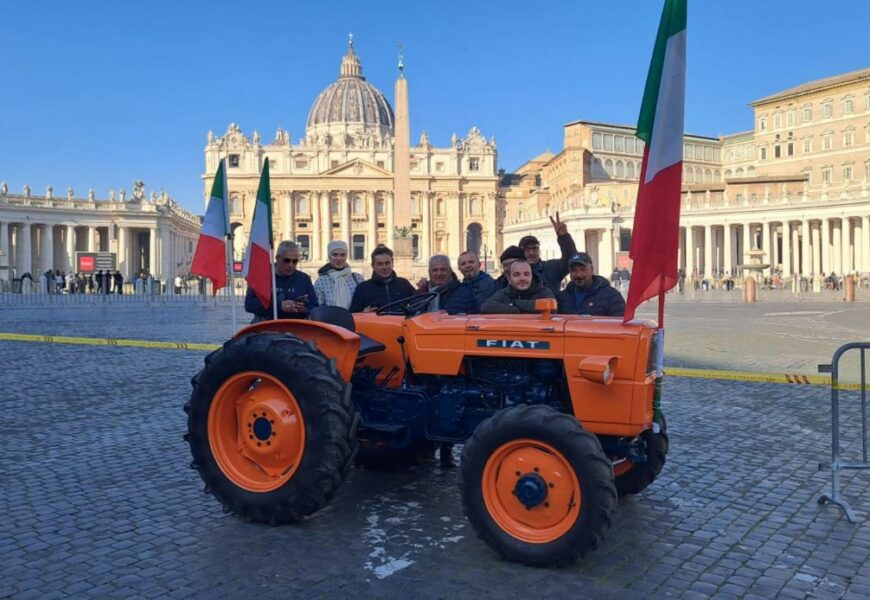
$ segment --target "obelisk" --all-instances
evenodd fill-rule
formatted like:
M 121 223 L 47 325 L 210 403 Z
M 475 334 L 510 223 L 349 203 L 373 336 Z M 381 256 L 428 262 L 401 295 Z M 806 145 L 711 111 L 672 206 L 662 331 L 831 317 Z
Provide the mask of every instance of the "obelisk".
M 413 252 L 411 232 L 410 195 L 410 136 L 407 81 L 404 76 L 403 56 L 400 50 L 398 66 L 399 71 L 395 86 L 395 130 L 393 168 L 394 179 L 393 194 L 393 203 L 394 229 L 392 233 L 392 243 L 395 256 L 395 268 L 400 276 L 409 277 L 413 276 Z

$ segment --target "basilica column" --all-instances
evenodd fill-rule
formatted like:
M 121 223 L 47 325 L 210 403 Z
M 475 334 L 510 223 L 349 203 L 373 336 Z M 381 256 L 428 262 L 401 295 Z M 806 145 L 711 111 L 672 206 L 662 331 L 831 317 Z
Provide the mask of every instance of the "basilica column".
M 352 246 L 351 233 L 350 208 L 350 204 L 352 200 L 351 192 L 345 192 L 339 196 L 340 200 L 340 223 L 341 239 L 347 243 L 349 248 Z
M 821 228 L 821 246 L 822 264 L 821 269 L 826 275 L 831 273 L 832 267 L 832 260 L 831 239 L 830 230 L 831 226 L 830 219 L 825 218 L 821 220 L 820 226 Z
M 732 275 L 733 267 L 733 255 L 732 242 L 733 232 L 730 224 L 725 223 L 723 233 L 724 237 L 723 242 L 723 263 L 724 274 L 728 276 Z
M 842 262 L 841 261 L 843 253 L 842 252 L 842 237 L 841 233 L 842 229 L 842 222 L 838 224 L 835 219 L 833 230 L 833 243 L 832 252 L 831 269 L 839 275 L 843 274 Z
M 712 225 L 706 225 L 704 228 L 704 261 L 702 274 L 706 277 L 712 277 L 713 273 L 712 244 Z
M 68 273 L 72 273 L 77 270 L 77 266 L 75 258 L 75 236 L 76 238 L 75 226 L 71 225 L 67 225 L 65 231 L 66 257 L 66 269 Z
M 367 206 L 368 228 L 367 238 L 364 253 L 364 259 L 370 256 L 377 245 L 377 192 L 367 192 Z
M 387 230 L 385 244 L 392 249 L 395 226 L 395 214 L 393 205 L 394 201 L 394 196 L 392 192 L 385 192 L 386 218 L 386 226 Z
M 870 272 L 870 216 L 862 216 L 861 235 L 862 243 L 861 241 L 862 267 L 862 272 Z
M 281 224 L 282 240 L 289 240 L 293 239 L 291 228 L 293 221 L 293 207 L 294 201 L 292 192 L 285 192 L 282 196 L 281 200 L 282 204 L 282 215 Z
M 812 272 L 812 264 L 810 232 L 810 224 L 809 220 L 802 220 L 802 253 L 801 268 L 800 273 L 807 278 Z
M 786 220 L 782 224 L 783 231 L 782 238 L 782 267 L 783 277 L 789 276 L 792 272 L 792 262 L 791 264 L 792 254 L 790 245 L 791 243 L 790 221 Z
M 762 246 L 767 258 L 767 263 L 771 265 L 769 268 L 763 270 L 763 275 L 770 277 L 772 272 L 773 262 L 773 257 L 771 249 L 771 234 L 770 236 L 771 224 L 765 221 L 761 223 L 762 233 Z
M 319 247 L 320 232 L 322 225 L 320 192 L 309 192 L 308 195 L 310 213 L 312 218 L 311 220 L 312 228 L 309 234 L 310 245 L 309 250 L 309 256 L 312 261 L 320 261 L 321 257 Z
M 39 237 L 40 244 L 39 255 L 40 273 L 50 270 L 54 270 L 55 267 L 53 257 L 54 251 L 53 244 L 52 225 L 48 224 L 43 224 L 40 229 Z

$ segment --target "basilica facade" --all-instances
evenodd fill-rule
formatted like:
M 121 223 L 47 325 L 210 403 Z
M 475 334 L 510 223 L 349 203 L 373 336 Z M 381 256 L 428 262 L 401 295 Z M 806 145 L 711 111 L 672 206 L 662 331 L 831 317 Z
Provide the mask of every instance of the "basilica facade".
M 501 219 L 498 200 L 497 152 L 494 139 L 488 139 L 475 127 L 462 138 L 454 134 L 446 146 L 433 146 L 425 130 L 410 150 L 410 196 L 396 195 L 396 122 L 409 117 L 406 106 L 396 105 L 396 113 L 384 94 L 366 80 L 351 38 L 341 63 L 338 79 L 317 95 L 310 109 L 304 134 L 295 140 L 287 130 L 278 129 L 272 141 L 264 141 L 256 130 L 249 135 L 233 122 L 220 137 L 209 132 L 205 152 L 204 189 L 207 197 L 220 159 L 226 159 L 235 258 L 241 259 L 247 244 L 262 164 L 269 160 L 275 244 L 282 240 L 294 240 L 302 247 L 303 269 L 311 273 L 327 261 L 326 246 L 333 239 L 346 240 L 353 268 L 369 274 L 369 255 L 377 244 L 392 246 L 397 232 L 396 213 L 411 214 L 410 230 L 398 235 L 409 235 L 413 241 L 413 273 L 399 273 L 406 277 L 425 274 L 428 256 L 445 253 L 454 258 L 467 248 L 481 255 L 498 256 Z
M 799 282 L 800 277 L 818 282 L 821 275 L 852 273 L 870 274 L 870 68 L 801 84 L 752 102 L 754 129 L 720 137 L 685 134 L 684 141 L 679 265 L 691 279 L 739 277 L 752 249 L 762 256 L 763 275 Z M 560 152 L 540 154 L 503 179 L 499 190 L 505 206 L 504 245 L 512 244 L 527 233 L 538 235 L 545 258 L 556 256 L 559 250 L 548 218 L 558 210 L 579 246 L 593 255 L 598 273 L 609 276 L 614 269 L 630 269 L 629 251 L 636 195 L 644 147 L 633 126 L 577 120 L 564 126 L 564 147 Z

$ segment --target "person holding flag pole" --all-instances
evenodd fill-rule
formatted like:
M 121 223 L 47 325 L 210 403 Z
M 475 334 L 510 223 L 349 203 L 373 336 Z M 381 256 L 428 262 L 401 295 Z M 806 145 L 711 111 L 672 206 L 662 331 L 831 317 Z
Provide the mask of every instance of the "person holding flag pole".
M 232 236 L 229 225 L 228 196 L 224 161 L 222 158 L 218 164 L 200 234 L 191 267 L 192 273 L 208 278 L 212 281 L 213 297 L 222 288 L 227 286 L 227 272 L 229 272 L 230 290 L 234 288 L 234 280 L 231 260 L 232 254 Z M 232 323 L 233 331 L 237 331 L 237 325 L 234 298 L 231 298 Z
M 660 406 L 663 369 L 664 311 L 665 293 L 678 283 L 678 255 L 683 143 L 686 66 L 687 0 L 665 0 L 646 83 L 637 128 L 637 136 L 645 142 L 645 146 L 636 204 L 630 251 L 633 267 L 624 318 L 624 323 L 633 319 L 638 306 L 647 299 L 658 297 L 658 313 L 656 390 L 654 402 L 654 429 L 663 427 Z

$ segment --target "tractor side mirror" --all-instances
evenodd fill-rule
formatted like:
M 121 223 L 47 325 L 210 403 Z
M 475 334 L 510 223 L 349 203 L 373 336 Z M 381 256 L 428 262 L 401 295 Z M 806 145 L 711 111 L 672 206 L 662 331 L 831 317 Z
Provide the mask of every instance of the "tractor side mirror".
M 535 311 L 542 313 L 544 320 L 549 320 L 552 318 L 552 314 L 557 308 L 557 301 L 552 298 L 543 298 L 535 300 Z

